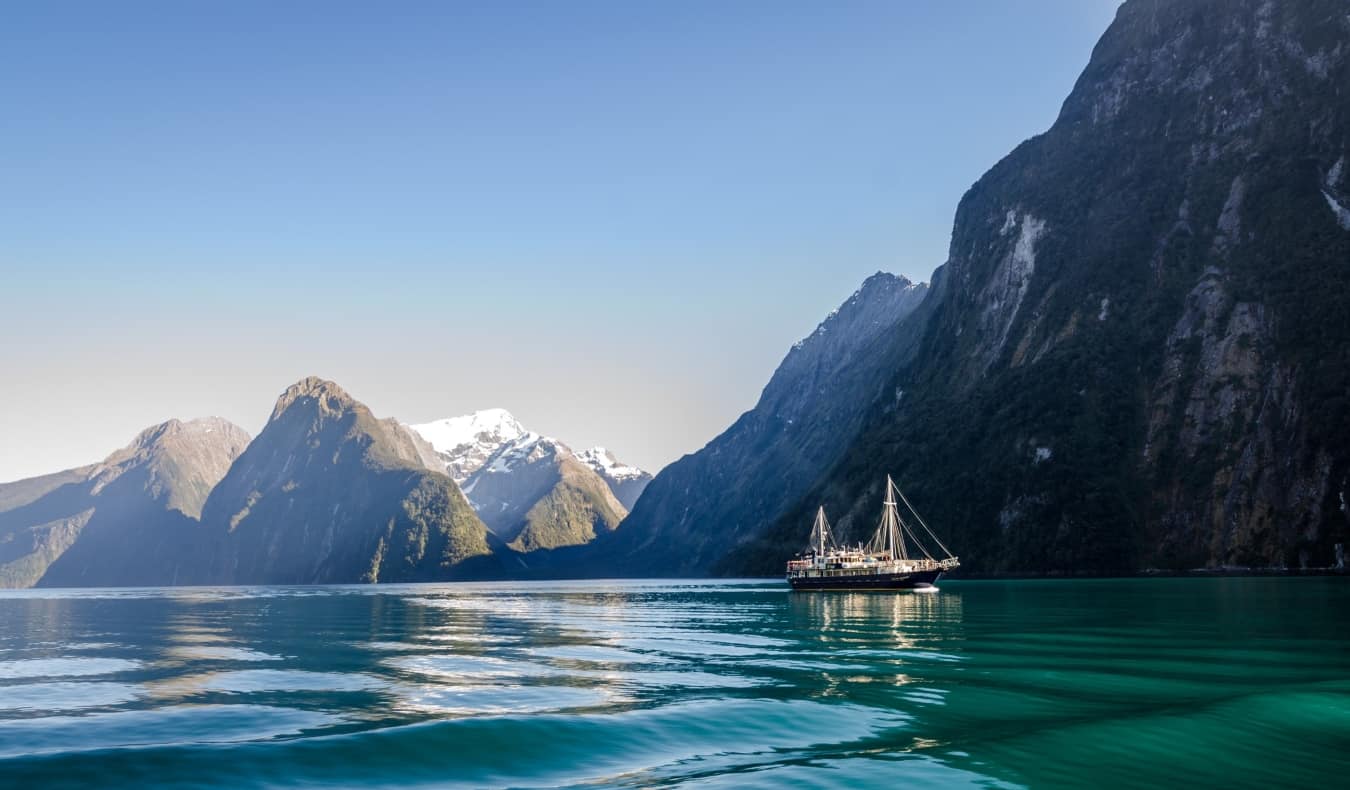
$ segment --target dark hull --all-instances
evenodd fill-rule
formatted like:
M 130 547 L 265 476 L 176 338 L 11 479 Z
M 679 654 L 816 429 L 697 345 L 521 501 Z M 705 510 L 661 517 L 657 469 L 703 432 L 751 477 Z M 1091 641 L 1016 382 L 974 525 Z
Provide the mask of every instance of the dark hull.
M 874 574 L 850 576 L 812 577 L 788 578 L 788 582 L 794 591 L 884 591 L 913 589 L 932 586 L 943 574 L 942 570 L 894 574 Z

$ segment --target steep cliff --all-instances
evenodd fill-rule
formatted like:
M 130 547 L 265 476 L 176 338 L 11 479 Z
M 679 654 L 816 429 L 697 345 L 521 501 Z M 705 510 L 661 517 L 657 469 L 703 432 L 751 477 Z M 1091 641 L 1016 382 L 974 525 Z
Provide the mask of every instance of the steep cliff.
M 903 395 L 895 409 L 870 408 L 855 442 L 773 527 L 743 543 L 717 566 L 722 573 L 775 572 L 801 542 L 816 504 L 825 503 L 843 534 L 861 535 L 873 522 L 884 474 L 890 472 L 975 571 L 1110 572 L 1152 567 L 1334 566 L 1347 535 L 1345 495 L 1350 467 L 1350 222 L 1346 162 L 1350 145 L 1350 6 L 1343 0 L 1131 0 L 1122 5 L 1050 131 L 1021 145 L 970 188 L 958 208 L 944 280 L 910 358 L 890 372 L 887 388 Z
M 705 573 L 733 546 L 763 532 L 823 470 L 830 467 L 855 435 L 867 410 L 893 403 L 897 394 L 887 386 L 887 378 L 907 349 L 893 341 L 902 322 L 922 304 L 928 287 L 880 272 L 864 281 L 863 286 L 806 338 L 791 349 L 764 390 L 756 406 L 703 449 L 666 467 L 647 487 L 620 529 L 599 547 L 595 559 L 601 567 L 631 575 Z

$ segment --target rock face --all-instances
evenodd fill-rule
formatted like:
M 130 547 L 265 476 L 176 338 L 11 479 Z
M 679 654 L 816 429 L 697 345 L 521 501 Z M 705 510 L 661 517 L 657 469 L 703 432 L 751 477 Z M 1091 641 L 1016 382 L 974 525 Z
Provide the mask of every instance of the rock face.
M 489 409 L 466 415 L 408 427 L 434 447 L 438 458 L 460 486 L 490 531 L 513 551 L 524 552 L 583 544 L 616 529 L 629 510 L 626 502 L 635 501 L 652 477 L 642 470 L 622 464 L 603 447 L 577 453 L 560 441 L 530 431 L 504 409 Z
M 438 465 L 430 447 L 396 421 L 376 419 L 368 409 L 332 382 L 310 377 L 288 388 L 278 401 L 269 422 L 207 498 L 202 517 L 214 536 L 210 579 L 235 583 L 330 583 L 450 579 L 463 572 L 464 562 L 489 553 L 487 532 L 451 478 L 428 467 Z
M 248 434 L 225 420 L 211 418 L 186 422 L 172 420 L 145 430 L 129 445 L 99 464 L 0 486 L 0 585 L 8 587 L 167 584 L 192 581 L 201 570 L 199 553 L 192 551 L 205 534 L 198 519 L 208 494 L 249 442 Z
M 974 571 L 1111 572 L 1153 567 L 1332 566 L 1347 539 L 1346 492 L 1350 481 L 1350 191 L 1345 175 L 1350 148 L 1350 8 L 1343 0 L 1130 0 L 1122 5 L 1051 129 L 1020 146 L 971 187 L 958 208 L 948 261 L 924 310 L 902 329 L 919 340 L 889 371 L 883 389 L 905 394 L 891 405 L 873 398 L 845 450 L 768 529 L 736 536 L 742 543 L 711 567 L 726 573 L 777 573 L 805 536 L 815 506 L 824 503 L 844 536 L 864 534 L 875 518 L 883 474 L 892 473 L 915 505 L 962 556 L 964 567 Z M 748 500 L 760 496 L 736 480 L 703 478 L 673 488 L 671 513 L 692 482 L 713 483 Z M 658 477 L 632 517 L 657 501 Z M 736 533 L 745 522 L 720 525 Z
M 596 564 L 630 575 L 707 574 L 734 546 L 763 532 L 841 455 L 871 409 L 892 409 L 903 395 L 887 383 L 897 359 L 907 353 L 902 324 L 923 302 L 929 287 L 880 272 L 864 281 L 862 287 L 805 339 L 791 349 L 764 390 L 756 406 L 703 449 L 670 465 L 652 480 L 617 534 L 597 547 Z

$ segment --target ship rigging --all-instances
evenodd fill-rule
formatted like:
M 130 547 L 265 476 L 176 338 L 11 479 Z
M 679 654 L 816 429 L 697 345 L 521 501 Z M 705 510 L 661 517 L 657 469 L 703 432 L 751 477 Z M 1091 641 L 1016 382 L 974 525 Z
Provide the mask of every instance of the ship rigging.
M 809 550 L 787 563 L 786 579 L 794 590 L 890 590 L 931 588 L 944 573 L 959 566 L 959 560 L 936 535 L 888 475 L 880 523 L 869 541 L 854 547 L 837 545 L 823 507 L 819 507 L 811 532 Z M 916 527 L 922 530 L 936 547 L 937 557 L 916 533 Z M 902 502 L 913 520 L 902 518 L 899 507 Z M 910 544 L 918 551 L 910 552 Z

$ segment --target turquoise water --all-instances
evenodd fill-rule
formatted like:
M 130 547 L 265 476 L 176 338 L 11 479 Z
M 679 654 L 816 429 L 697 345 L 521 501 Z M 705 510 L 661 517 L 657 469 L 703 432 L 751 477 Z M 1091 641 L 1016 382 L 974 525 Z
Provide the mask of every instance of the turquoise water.
M 0 594 L 0 787 L 540 786 L 859 787 L 986 786 L 1339 785 L 1350 775 L 1350 582 L 1326 578 L 948 582 L 935 594 L 792 594 L 777 582 L 603 582 L 355 587 L 17 591 Z

